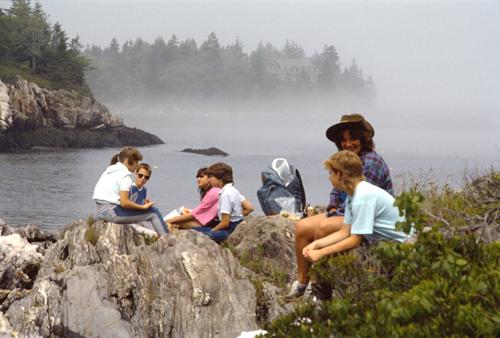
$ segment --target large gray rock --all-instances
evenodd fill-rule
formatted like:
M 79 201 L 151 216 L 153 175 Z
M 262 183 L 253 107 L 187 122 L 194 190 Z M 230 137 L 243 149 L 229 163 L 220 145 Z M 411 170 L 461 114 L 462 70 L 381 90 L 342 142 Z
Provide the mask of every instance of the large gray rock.
M 0 236 L 0 311 L 5 311 L 14 301 L 27 295 L 35 282 L 43 256 L 37 249 L 37 246 L 31 244 L 17 233 L 13 233 L 6 236 Z
M 247 277 L 248 273 L 240 267 L 238 262 L 229 249 L 224 249 L 204 235 L 191 231 L 184 231 L 158 240 L 150 245 L 151 240 L 125 226 L 97 222 L 90 227 L 82 221 L 74 224 L 62 233 L 59 240 L 48 248 L 42 258 L 27 241 L 21 242 L 40 266 L 34 283 L 24 287 L 27 292 L 16 299 L 12 299 L 4 309 L 4 321 L 2 325 L 27 336 L 57 337 L 68 336 L 103 337 L 232 337 L 243 331 L 257 329 L 255 310 L 256 301 L 254 288 Z M 9 250 L 13 256 L 20 254 L 17 250 Z M 19 262 L 14 262 L 12 266 L 19 266 Z
M 293 280 L 296 274 L 295 251 L 295 227 L 296 221 L 278 216 L 267 216 L 262 217 L 248 217 L 241 223 L 231 235 L 228 240 L 229 245 L 244 265 L 248 266 L 254 273 L 251 278 L 257 283 L 257 315 L 259 323 L 269 322 L 280 316 L 293 310 L 293 305 L 285 301 L 284 296 L 288 286 Z
M 232 246 L 238 257 L 245 257 L 251 260 L 254 259 L 265 260 L 269 266 L 279 268 L 285 273 L 289 279 L 293 278 L 296 267 L 295 258 L 295 227 L 296 221 L 276 215 L 277 216 L 257 217 L 248 217 L 241 223 L 238 226 L 228 239 L 228 243 Z

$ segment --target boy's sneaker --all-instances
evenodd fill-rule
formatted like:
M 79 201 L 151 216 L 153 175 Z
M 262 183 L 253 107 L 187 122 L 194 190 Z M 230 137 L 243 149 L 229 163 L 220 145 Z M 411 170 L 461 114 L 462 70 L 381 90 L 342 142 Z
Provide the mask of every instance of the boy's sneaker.
M 305 292 L 308 284 L 304 284 L 299 282 L 300 281 L 294 281 L 292 284 L 292 285 L 289 292 L 286 296 L 286 299 L 292 300 L 290 299 L 295 299 L 302 296 Z

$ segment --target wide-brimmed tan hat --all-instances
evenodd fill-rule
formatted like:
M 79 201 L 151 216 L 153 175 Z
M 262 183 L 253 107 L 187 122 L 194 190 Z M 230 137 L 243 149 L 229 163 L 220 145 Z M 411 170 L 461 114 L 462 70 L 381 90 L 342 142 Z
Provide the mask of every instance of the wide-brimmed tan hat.
M 349 114 L 347 115 L 342 115 L 340 122 L 329 127 L 326 132 L 326 136 L 330 141 L 334 142 L 340 137 L 340 133 L 342 130 L 354 128 L 361 129 L 367 131 L 373 138 L 375 131 L 371 124 L 360 114 Z

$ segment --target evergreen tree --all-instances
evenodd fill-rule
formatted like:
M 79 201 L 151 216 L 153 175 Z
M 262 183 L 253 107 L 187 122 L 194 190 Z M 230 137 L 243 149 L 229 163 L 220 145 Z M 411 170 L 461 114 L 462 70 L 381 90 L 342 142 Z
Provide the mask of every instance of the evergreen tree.
M 237 95 L 243 95 L 248 92 L 251 85 L 249 63 L 248 65 L 247 56 L 243 50 L 243 44 L 237 37 L 235 42 L 223 49 L 222 54 L 223 73 L 224 83 L 223 90 Z
M 202 43 L 199 50 L 200 61 L 201 61 L 199 72 L 197 75 L 198 79 L 199 89 L 204 95 L 211 95 L 216 93 L 223 86 L 222 63 L 221 53 L 222 51 L 218 40 L 214 32 L 211 32 L 208 37 L 207 40 Z
M 221 49 L 219 42 L 214 32 L 213 32 L 211 33 L 210 33 L 206 41 L 204 41 L 200 47 L 200 55 L 210 61 L 214 61 L 214 62 L 219 60 Z
M 318 85 L 322 88 L 331 89 L 335 88 L 338 81 L 340 75 L 340 71 L 339 58 L 336 50 L 333 45 L 325 45 L 323 52 L 319 55 L 316 54 L 313 58 L 313 62 L 318 69 L 318 79 L 317 77 Z
M 272 44 L 268 43 L 265 45 L 260 42 L 255 51 L 252 52 L 249 57 L 251 74 L 255 90 L 259 95 L 270 94 L 272 90 L 277 84 L 277 79 L 271 74 L 270 70 L 275 59 L 281 57 L 281 54 Z
M 115 37 L 113 37 L 108 47 L 104 52 L 107 56 L 112 57 L 116 57 L 119 55 L 120 49 L 119 43 Z
M 344 68 L 342 75 L 342 85 L 347 89 L 354 91 L 358 90 L 363 91 L 365 83 L 364 82 L 362 70 L 358 67 L 355 59 L 353 59 L 349 68 Z
M 300 59 L 305 57 L 305 53 L 302 47 L 299 46 L 296 42 L 292 41 L 286 40 L 285 44 L 282 50 L 282 53 L 285 58 L 296 59 Z
M 84 73 L 88 66 L 88 62 L 80 55 L 81 49 L 78 37 L 72 39 L 68 46 L 68 37 L 58 22 L 52 27 L 49 23 L 41 5 L 37 2 L 32 6 L 30 0 L 13 0 L 10 9 L 0 12 L 0 63 L 7 65 L 4 69 L 0 68 L 0 75 L 4 80 L 13 81 L 16 77 L 11 75 L 20 72 L 24 76 L 33 76 L 33 80 L 43 80 L 43 84 L 57 88 L 72 88 L 88 93 L 88 89 L 85 84 Z

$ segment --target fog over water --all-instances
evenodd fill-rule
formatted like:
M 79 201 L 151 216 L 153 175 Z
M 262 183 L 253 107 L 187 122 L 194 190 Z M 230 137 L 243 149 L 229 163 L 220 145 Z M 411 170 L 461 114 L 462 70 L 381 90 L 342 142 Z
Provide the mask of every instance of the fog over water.
M 500 156 L 500 28 L 500 1 L 240 1 L 234 1 L 87 0 L 42 0 L 42 5 L 53 21 L 59 21 L 70 36 L 80 35 L 82 43 L 106 46 L 114 36 L 121 44 L 126 40 L 140 37 L 151 43 L 158 35 L 168 39 L 174 32 L 180 39 L 193 38 L 200 44 L 213 30 L 222 44 L 232 43 L 237 37 L 244 43 L 246 52 L 253 50 L 259 42 L 269 42 L 280 48 L 286 39 L 294 40 L 310 55 L 316 51 L 320 52 L 325 44 L 334 44 L 345 67 L 354 57 L 364 73 L 372 75 L 377 88 L 376 104 L 363 111 L 377 127 L 376 144 L 392 151 L 488 158 L 497 163 Z M 344 105 L 339 108 L 319 104 L 302 108 L 308 120 L 321 120 L 322 129 L 339 118 L 341 112 L 362 110 L 355 105 Z M 111 106 L 128 121 L 137 121 L 123 106 L 115 103 Z M 159 111 L 138 97 L 135 109 Z M 286 105 L 275 109 L 265 108 L 271 115 L 289 111 Z M 168 115 L 163 123 L 176 124 L 175 115 Z M 162 112 L 172 110 L 166 102 Z M 300 128 L 302 120 L 298 119 L 299 124 L 288 128 Z M 255 105 L 248 103 L 247 112 Z M 331 118 L 323 117 L 327 112 Z
M 373 77 L 377 91 L 375 102 L 369 106 L 342 97 L 333 102 L 324 98 L 265 100 L 235 100 L 226 96 L 210 103 L 192 100 L 151 100 L 133 96 L 122 102 L 104 102 L 130 126 L 142 128 L 161 137 L 168 144 L 142 149 L 147 161 L 156 166 L 151 185 L 153 197 L 164 211 L 182 204 L 191 206 L 197 203 L 193 174 L 199 166 L 222 160 L 234 166 L 237 186 L 257 206 L 255 192 L 259 186 L 259 173 L 274 157 L 285 156 L 301 170 L 311 203 L 326 204 L 330 188 L 321 162 L 336 149 L 324 136 L 326 128 L 339 120 L 343 112 L 362 112 L 376 129 L 375 144 L 391 168 L 399 190 L 410 174 L 424 178 L 429 173 L 440 181 L 459 188 L 465 171 L 500 166 L 500 1 L 236 1 L 222 1 L 42 0 L 42 4 L 52 22 L 59 21 L 70 37 L 79 35 L 83 43 L 107 46 L 114 36 L 122 45 L 125 40 L 141 37 L 150 43 L 160 35 L 167 41 L 174 32 L 180 40 L 194 38 L 200 45 L 213 30 L 223 46 L 233 42 L 238 37 L 245 46 L 245 52 L 251 52 L 261 40 L 280 48 L 288 38 L 303 47 L 307 55 L 322 51 L 324 44 L 334 44 L 344 67 L 354 58 L 365 74 Z M 10 222 L 24 223 L 36 220 L 55 228 L 91 213 L 94 207 L 90 198 L 95 182 L 116 149 L 97 150 L 54 150 L 12 155 L 0 154 L 0 168 L 23 180 L 1 181 L 11 194 L 0 194 L 0 216 Z M 177 152 L 183 148 L 216 146 L 232 154 L 226 158 L 210 158 Z M 18 213 L 19 201 L 25 206 L 23 213 Z

